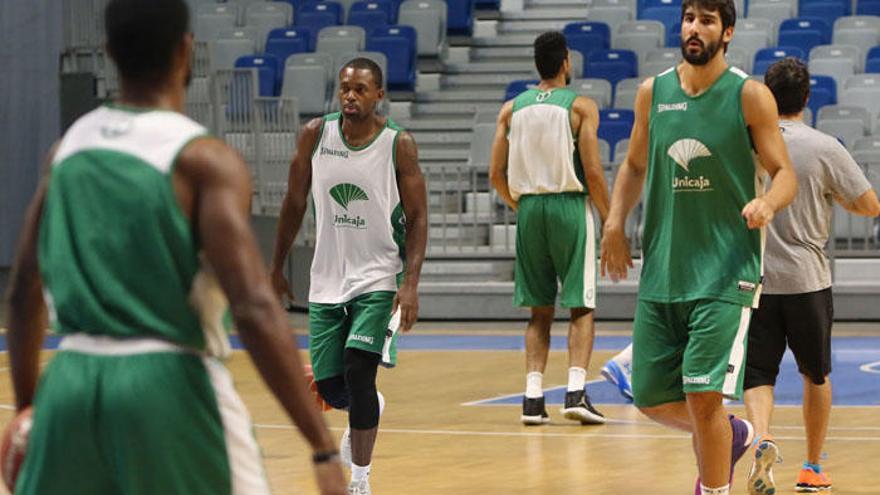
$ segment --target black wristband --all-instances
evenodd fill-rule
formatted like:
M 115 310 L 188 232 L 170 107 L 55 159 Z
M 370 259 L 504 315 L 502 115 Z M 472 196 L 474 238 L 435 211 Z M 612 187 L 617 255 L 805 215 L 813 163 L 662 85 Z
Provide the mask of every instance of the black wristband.
M 334 449 L 329 451 L 321 451 L 313 453 L 312 458 L 313 464 L 320 464 L 330 462 L 339 459 L 339 451 Z

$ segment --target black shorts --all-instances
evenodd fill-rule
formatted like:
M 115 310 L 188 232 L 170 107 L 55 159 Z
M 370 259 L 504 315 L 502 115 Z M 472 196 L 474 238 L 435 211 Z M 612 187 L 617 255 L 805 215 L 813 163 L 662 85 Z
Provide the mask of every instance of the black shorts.
M 786 295 L 761 295 L 760 307 L 753 312 L 749 330 L 744 389 L 767 385 L 775 385 L 780 363 L 787 345 L 793 352 L 800 373 L 808 377 L 816 386 L 825 383 L 825 378 L 831 371 L 831 332 L 833 316 L 833 301 L 831 287 L 815 292 Z

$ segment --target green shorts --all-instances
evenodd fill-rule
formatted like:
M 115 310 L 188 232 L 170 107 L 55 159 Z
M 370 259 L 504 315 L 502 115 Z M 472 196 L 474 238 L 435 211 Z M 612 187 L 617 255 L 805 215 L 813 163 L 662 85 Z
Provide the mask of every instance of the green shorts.
M 661 303 L 639 300 L 634 321 L 633 344 L 632 387 L 635 404 L 640 407 L 650 407 L 684 400 L 687 393 L 706 392 L 719 392 L 729 398 L 738 399 L 742 393 L 748 331 L 751 308 L 724 301 L 704 300 L 676 303 Z
M 316 381 L 344 374 L 344 352 L 346 348 L 354 348 L 382 355 L 381 365 L 394 368 L 398 359 L 396 349 L 398 318 L 393 323 L 391 311 L 395 292 L 387 291 L 378 291 L 362 294 L 345 303 L 333 304 L 309 303 L 309 350 L 314 376 Z
M 15 490 L 16 495 L 49 495 L 88 494 L 130 495 L 178 494 L 223 495 L 268 494 L 269 489 L 247 411 L 233 388 L 230 374 L 218 361 L 182 351 L 169 343 L 151 339 L 119 340 L 94 338 L 80 334 L 73 338 L 67 337 L 41 377 L 34 404 L 34 422 L 25 459 Z
M 596 252 L 595 229 L 589 196 L 581 193 L 527 195 L 520 197 L 517 217 L 515 281 L 514 305 L 530 307 L 555 305 L 559 281 L 561 281 L 560 305 L 566 308 L 596 308 Z

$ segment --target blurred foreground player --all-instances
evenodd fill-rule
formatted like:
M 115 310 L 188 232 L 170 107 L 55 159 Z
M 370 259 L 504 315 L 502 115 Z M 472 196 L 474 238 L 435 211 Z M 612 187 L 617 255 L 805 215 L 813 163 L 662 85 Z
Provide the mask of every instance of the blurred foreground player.
M 267 495 L 269 489 L 248 415 L 220 359 L 230 352 L 221 320 L 228 296 L 241 339 L 266 383 L 312 447 L 315 472 L 321 494 L 345 494 L 344 478 L 333 441 L 307 391 L 298 352 L 265 272 L 249 225 L 250 173 L 237 153 L 220 141 L 207 136 L 204 128 L 182 115 L 194 40 L 188 31 L 189 15 L 184 0 L 111 0 L 105 11 L 107 47 L 121 77 L 121 98 L 80 118 L 48 155 L 49 168 L 27 214 L 9 290 L 9 349 L 17 410 L 35 405 L 29 448 L 14 492 L 19 495 L 139 494 Z M 48 318 L 62 339 L 37 388 L 40 350 Z

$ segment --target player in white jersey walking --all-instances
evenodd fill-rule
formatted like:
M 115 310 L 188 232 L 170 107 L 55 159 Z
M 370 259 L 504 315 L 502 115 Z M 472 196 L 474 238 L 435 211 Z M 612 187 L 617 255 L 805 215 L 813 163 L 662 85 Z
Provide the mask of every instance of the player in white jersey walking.
M 596 304 L 596 248 L 592 206 L 596 207 L 603 222 L 607 215 L 609 202 L 607 187 L 599 157 L 597 131 L 599 123 L 597 105 L 591 100 L 569 90 L 571 63 L 565 39 L 561 32 L 548 32 L 539 36 L 534 43 L 535 62 L 542 79 L 538 87 L 526 91 L 502 107 L 493 144 L 489 177 L 501 198 L 517 212 L 516 263 L 514 304 L 531 308 L 531 318 L 526 331 L 526 384 L 521 421 L 528 426 L 548 423 L 543 394 L 543 373 L 546 367 L 557 293 L 557 279 L 561 281 L 561 306 L 570 309 L 571 319 L 568 336 L 569 372 L 563 415 L 584 424 L 602 424 L 606 419 L 591 404 L 585 392 L 586 369 L 589 363 L 594 337 L 593 310 Z
M 279 222 L 271 271 L 276 293 L 293 299 L 282 269 L 305 212 L 310 188 L 313 197 L 317 239 L 311 269 L 309 300 L 310 357 L 319 395 L 333 408 L 349 410 L 349 428 L 343 438 L 343 458 L 351 461 L 352 477 L 349 489 L 355 495 L 371 494 L 368 479 L 383 399 L 376 389 L 377 366 L 395 366 L 397 329 L 408 332 L 416 321 L 418 310 L 417 288 L 427 240 L 427 212 L 425 183 L 418 164 L 417 149 L 413 138 L 390 119 L 376 114 L 376 105 L 384 96 L 381 69 L 370 59 L 357 58 L 344 65 L 339 73 L 341 112 L 314 119 L 306 125 L 299 139 Z
M 302 365 L 283 312 L 278 307 L 249 224 L 250 173 L 239 155 L 223 142 L 208 136 L 205 128 L 182 115 L 194 44 L 184 0 L 111 0 L 105 10 L 107 49 L 121 77 L 120 99 L 80 117 L 48 155 L 49 167 L 28 212 L 9 288 L 8 339 L 17 410 L 33 406 L 33 427 L 15 493 L 27 495 L 113 494 L 267 495 L 269 488 L 249 418 L 221 361 L 230 348 L 220 321 L 227 306 L 223 292 L 233 301 L 232 312 L 241 339 L 269 388 L 311 444 L 320 493 L 344 495 L 345 482 L 332 437 L 311 402 L 301 373 Z M 47 319 L 63 338 L 46 371 L 40 376 L 40 355 Z M 199 264 L 200 253 L 208 261 L 223 291 Z
M 819 464 L 832 406 L 831 371 L 831 336 L 833 313 L 830 266 L 823 250 L 830 234 L 833 203 L 837 202 L 847 210 L 860 216 L 877 217 L 880 213 L 880 202 L 861 169 L 838 140 L 803 123 L 803 111 L 810 93 L 810 77 L 807 67 L 796 58 L 787 58 L 772 65 L 765 74 L 765 82 L 775 97 L 779 113 L 779 125 L 797 176 L 799 193 L 788 209 L 779 212 L 767 229 L 764 292 L 750 325 L 744 384 L 744 398 L 749 419 L 754 425 L 758 439 L 749 480 L 749 492 L 754 495 L 771 495 L 777 491 L 771 470 L 778 456 L 778 447 L 769 432 L 774 402 L 774 387 L 786 345 L 791 348 L 803 379 L 803 412 L 807 441 L 807 457 L 799 474 L 795 491 L 807 493 L 831 489 L 831 481 Z

